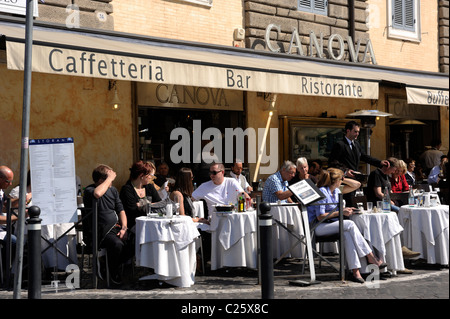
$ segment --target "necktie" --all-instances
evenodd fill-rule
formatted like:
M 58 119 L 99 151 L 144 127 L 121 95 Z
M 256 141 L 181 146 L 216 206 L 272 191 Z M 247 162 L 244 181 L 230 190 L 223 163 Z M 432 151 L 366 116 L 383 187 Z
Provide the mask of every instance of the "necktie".
M 352 142 L 351 145 L 352 145 L 352 149 L 355 159 L 358 159 L 358 155 L 356 146 L 354 142 Z

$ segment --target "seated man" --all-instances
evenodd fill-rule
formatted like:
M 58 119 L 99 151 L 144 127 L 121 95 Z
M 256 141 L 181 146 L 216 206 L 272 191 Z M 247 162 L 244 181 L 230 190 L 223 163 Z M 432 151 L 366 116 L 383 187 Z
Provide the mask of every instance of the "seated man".
M 382 201 L 384 197 L 384 190 L 386 186 L 390 194 L 391 191 L 391 184 L 389 179 L 389 175 L 396 171 L 397 167 L 399 166 L 397 158 L 390 157 L 388 160 L 390 166 L 383 166 L 371 172 L 368 179 L 367 194 L 367 202 L 373 202 L 375 208 L 378 201 Z M 399 207 L 397 206 L 391 201 L 391 210 L 397 212 L 399 211 Z
M 233 164 L 231 168 L 230 176 L 238 181 L 243 189 L 248 193 L 252 193 L 253 189 L 249 184 L 246 178 L 242 173 L 243 169 L 243 165 L 242 161 L 237 159 Z
M 219 163 L 212 163 L 209 170 L 209 173 L 211 180 L 202 184 L 193 192 L 192 197 L 196 200 L 205 200 L 207 204 L 209 213 L 211 214 L 215 211 L 213 205 L 220 204 L 222 205 L 235 204 L 239 196 L 243 195 L 246 198 L 250 198 L 241 187 L 238 181 L 233 178 L 223 176 L 225 173 L 225 168 L 223 164 Z
M 127 245 L 127 219 L 121 200 L 120 202 L 119 193 L 112 183 L 116 177 L 116 173 L 109 167 L 105 165 L 99 165 L 92 173 L 94 183 L 86 187 L 83 199 L 87 212 L 92 210 L 94 196 L 98 201 L 98 235 L 99 247 L 107 249 L 108 259 L 111 278 L 112 282 L 116 284 L 121 284 L 121 275 L 119 269 L 121 264 L 131 257 L 132 252 Z
M 442 155 L 440 161 L 440 165 L 437 165 L 432 168 L 429 175 L 427 180 L 430 185 L 436 186 L 444 176 L 443 173 L 445 170 L 445 166 L 448 161 L 448 159 L 447 155 Z
M 262 196 L 262 200 L 266 202 L 273 203 L 280 201 L 283 203 L 293 203 L 290 197 L 294 195 L 288 188 L 288 182 L 295 176 L 296 172 L 296 165 L 290 161 L 285 161 L 278 172 L 268 177 L 265 182 Z

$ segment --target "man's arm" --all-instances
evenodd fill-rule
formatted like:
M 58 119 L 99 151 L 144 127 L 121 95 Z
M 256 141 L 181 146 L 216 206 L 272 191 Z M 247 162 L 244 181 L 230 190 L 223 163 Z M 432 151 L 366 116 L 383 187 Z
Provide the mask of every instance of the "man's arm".
M 93 194 L 96 199 L 97 197 L 97 199 L 103 196 L 109 188 L 116 177 L 116 173 L 114 171 L 110 170 L 109 170 L 107 174 L 108 174 L 108 177 L 101 183 L 97 186 L 96 187 Z

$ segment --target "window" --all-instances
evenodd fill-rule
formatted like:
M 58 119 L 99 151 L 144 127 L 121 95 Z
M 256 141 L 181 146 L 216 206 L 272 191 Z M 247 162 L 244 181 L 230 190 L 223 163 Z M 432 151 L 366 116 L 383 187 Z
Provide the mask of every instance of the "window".
M 298 10 L 301 11 L 313 13 L 323 15 L 327 15 L 328 11 L 328 0 L 298 0 Z
M 420 42 L 420 14 L 419 10 L 420 6 L 420 0 L 388 0 L 388 37 L 405 40 L 416 41 Z
M 206 6 L 212 7 L 213 3 L 213 0 L 181 0 L 181 1 L 193 3 Z

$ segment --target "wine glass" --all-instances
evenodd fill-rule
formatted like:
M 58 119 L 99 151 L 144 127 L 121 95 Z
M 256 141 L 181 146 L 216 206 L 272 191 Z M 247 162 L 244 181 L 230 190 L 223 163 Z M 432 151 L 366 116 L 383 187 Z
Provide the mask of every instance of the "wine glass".
M 179 215 L 180 201 L 178 197 L 175 197 L 174 199 L 176 211 L 176 214 L 175 214 L 178 219 Z

